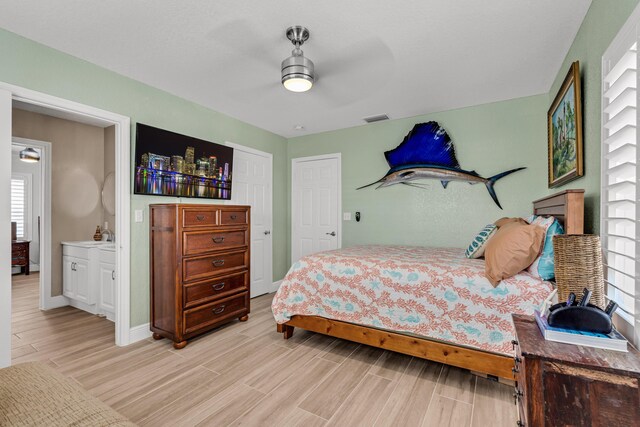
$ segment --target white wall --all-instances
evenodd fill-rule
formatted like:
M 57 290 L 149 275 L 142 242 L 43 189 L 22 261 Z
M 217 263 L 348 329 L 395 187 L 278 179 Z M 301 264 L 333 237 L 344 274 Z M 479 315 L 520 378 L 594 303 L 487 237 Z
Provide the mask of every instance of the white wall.
M 38 271 L 40 260 L 40 241 L 38 229 L 38 219 L 41 214 L 41 163 L 28 163 L 24 162 L 19 159 L 19 151 L 12 150 L 11 162 L 12 173 L 31 174 L 31 210 L 29 214 L 31 218 L 31 222 L 26 239 L 30 240 L 30 267 L 31 271 Z

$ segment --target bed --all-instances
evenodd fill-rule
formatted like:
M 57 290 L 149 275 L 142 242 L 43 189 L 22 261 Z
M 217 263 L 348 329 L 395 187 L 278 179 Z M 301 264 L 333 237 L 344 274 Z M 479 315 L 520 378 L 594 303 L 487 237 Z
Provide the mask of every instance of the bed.
M 303 258 L 293 265 L 275 297 L 272 306 L 278 329 L 286 339 L 291 337 L 295 327 L 451 365 L 506 379 L 513 379 L 513 361 L 511 313 L 531 314 L 550 293 L 553 285 L 525 272 L 503 281 L 497 288 L 492 287 L 484 276 L 484 261 L 467 259 L 462 249 L 369 245 L 318 253 Z M 533 214 L 557 217 L 569 234 L 583 234 L 583 190 L 567 190 L 533 202 Z

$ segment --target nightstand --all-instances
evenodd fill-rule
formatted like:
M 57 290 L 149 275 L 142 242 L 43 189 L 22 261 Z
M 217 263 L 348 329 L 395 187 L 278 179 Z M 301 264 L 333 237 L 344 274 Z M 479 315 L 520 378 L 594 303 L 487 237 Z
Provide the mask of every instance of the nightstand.
M 11 262 L 12 266 L 18 266 L 24 269 L 25 275 L 29 275 L 29 249 L 30 241 L 12 240 L 12 258 Z
M 545 340 L 532 316 L 512 315 L 517 337 L 513 342 L 516 355 L 514 359 L 514 372 L 516 379 L 515 395 L 519 413 L 519 426 L 544 427 L 573 426 L 626 426 L 640 426 L 640 353 L 630 345 L 628 353 L 560 343 Z

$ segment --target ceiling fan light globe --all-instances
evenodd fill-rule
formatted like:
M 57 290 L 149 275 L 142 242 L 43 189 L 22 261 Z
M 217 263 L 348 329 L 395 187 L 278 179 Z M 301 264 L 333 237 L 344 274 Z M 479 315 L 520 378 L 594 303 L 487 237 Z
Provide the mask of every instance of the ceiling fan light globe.
M 304 92 L 309 90 L 313 85 L 315 79 L 314 66 L 313 61 L 303 56 L 301 50 L 299 55 L 294 54 L 282 61 L 281 68 L 282 83 L 287 90 L 294 92 Z
M 284 80 L 283 79 L 283 84 L 286 89 L 293 92 L 305 92 L 312 88 L 313 83 L 311 79 L 302 77 L 297 77 L 291 76 Z
M 35 163 L 39 161 L 40 159 L 40 154 L 34 149 L 29 147 L 24 149 L 19 153 L 19 157 L 21 161 L 28 163 Z

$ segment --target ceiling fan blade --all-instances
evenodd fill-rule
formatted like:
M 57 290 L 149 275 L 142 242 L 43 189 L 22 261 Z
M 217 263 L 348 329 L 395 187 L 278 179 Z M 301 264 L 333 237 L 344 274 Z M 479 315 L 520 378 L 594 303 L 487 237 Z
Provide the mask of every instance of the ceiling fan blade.
M 387 45 L 378 38 L 374 38 L 355 43 L 343 49 L 336 55 L 325 55 L 330 58 L 317 62 L 316 67 L 318 77 L 317 90 L 319 97 L 324 98 L 333 106 L 341 106 L 350 104 L 357 101 L 361 101 L 377 91 L 381 90 L 393 76 L 395 58 Z
M 208 32 L 207 37 L 220 45 L 232 48 L 244 60 L 248 58 L 270 67 L 279 67 L 280 63 L 287 53 L 287 46 L 282 39 L 282 34 L 276 33 L 268 37 L 258 33 L 246 20 L 241 19 L 237 19 L 218 26 Z M 277 56 L 274 54 L 275 50 L 282 46 Z

